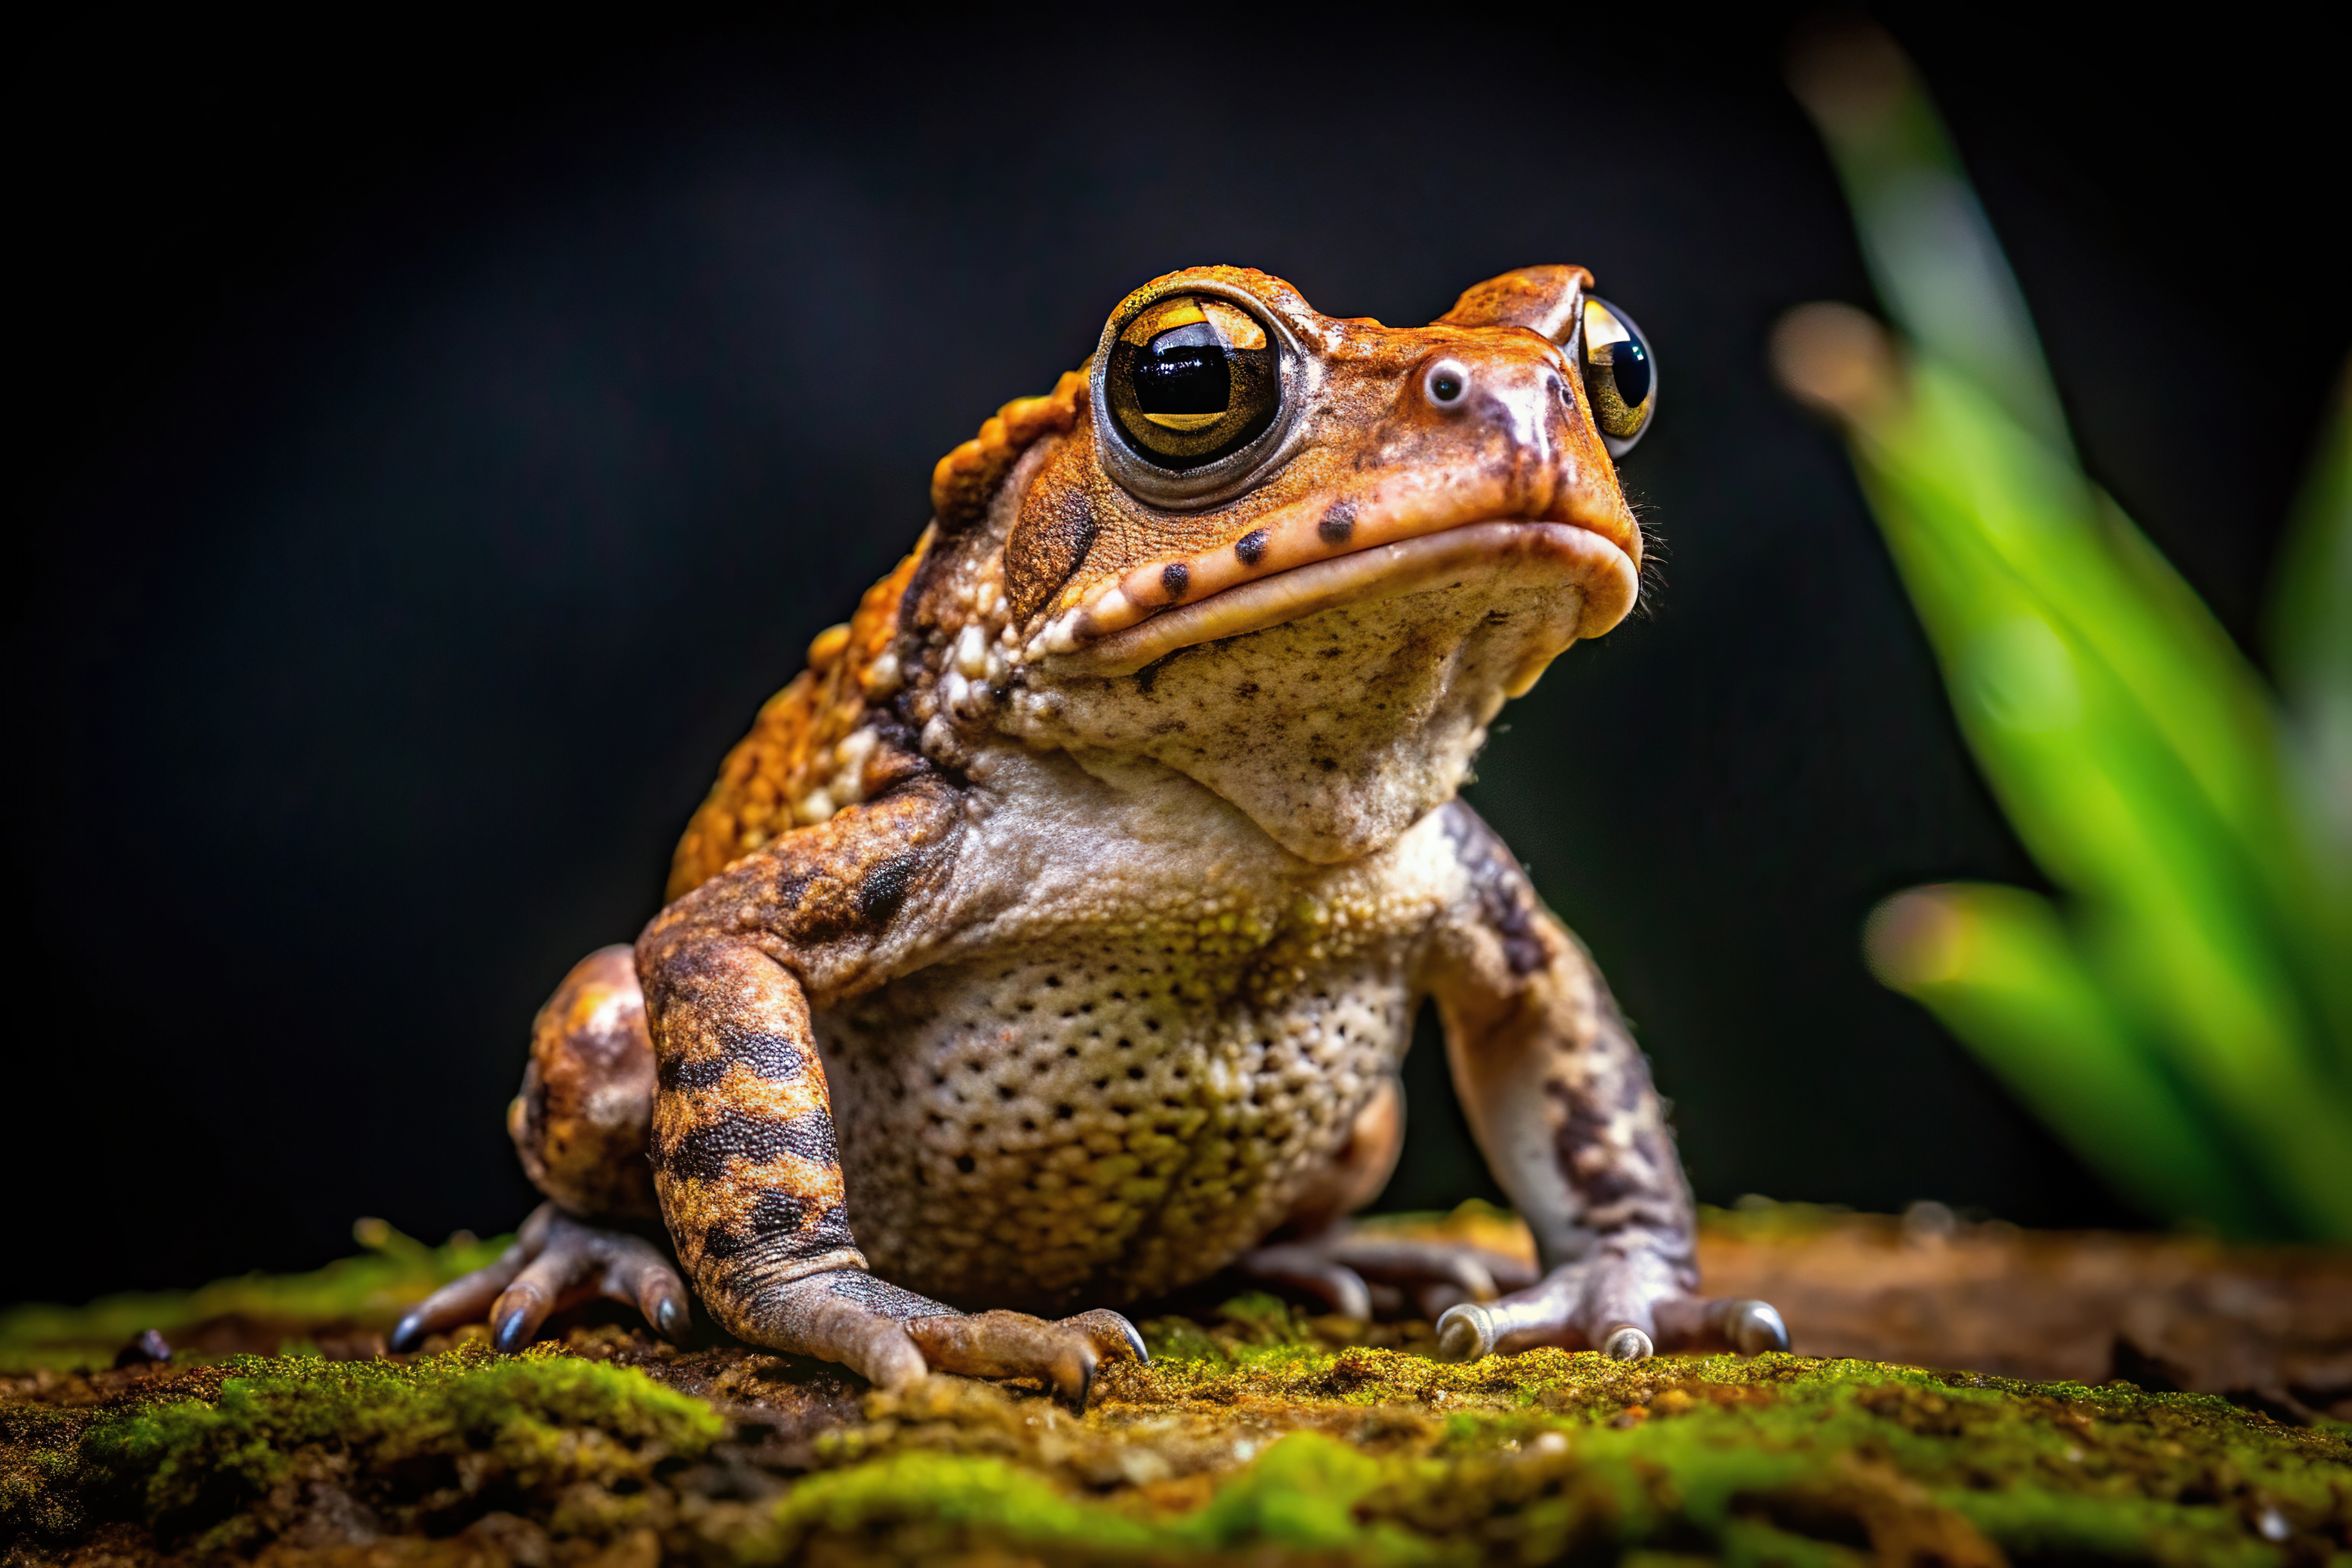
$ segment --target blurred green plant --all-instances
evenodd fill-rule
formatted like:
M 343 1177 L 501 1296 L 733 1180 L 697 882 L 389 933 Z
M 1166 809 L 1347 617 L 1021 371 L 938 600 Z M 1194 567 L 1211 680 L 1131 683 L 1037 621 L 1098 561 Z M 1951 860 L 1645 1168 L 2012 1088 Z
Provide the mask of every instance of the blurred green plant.
M 282 1345 L 301 1344 L 324 1327 L 388 1331 L 413 1304 L 439 1286 L 498 1259 L 512 1237 L 477 1238 L 462 1231 L 437 1248 L 403 1234 L 378 1217 L 355 1221 L 353 1237 L 366 1251 L 303 1275 L 250 1275 L 214 1282 L 191 1291 L 125 1293 L 76 1307 L 34 1303 L 0 1308 L 0 1374 L 45 1367 L 58 1370 L 104 1366 L 141 1331 L 153 1329 L 184 1352 L 210 1326 L 222 1327 L 240 1349 L 280 1350 Z
M 2279 686 L 2269 685 L 2179 575 L 2079 466 L 2022 298 L 1930 102 L 1892 40 L 1863 26 L 1817 37 L 1793 56 L 1791 82 L 1822 132 L 1855 215 L 1863 252 L 1896 333 L 1844 305 L 1801 306 L 1774 332 L 1774 367 L 1791 393 L 1843 423 L 1862 483 L 1940 664 L 1961 731 L 2017 834 L 2065 900 L 1983 883 L 1915 888 L 1881 904 L 1865 926 L 1864 952 L 1878 978 L 1928 1007 L 2118 1191 L 2153 1215 L 2246 1235 L 2352 1240 L 2352 382 L 2341 389 L 2284 552 L 2266 631 Z M 2209 374 L 2185 338 L 2183 387 Z

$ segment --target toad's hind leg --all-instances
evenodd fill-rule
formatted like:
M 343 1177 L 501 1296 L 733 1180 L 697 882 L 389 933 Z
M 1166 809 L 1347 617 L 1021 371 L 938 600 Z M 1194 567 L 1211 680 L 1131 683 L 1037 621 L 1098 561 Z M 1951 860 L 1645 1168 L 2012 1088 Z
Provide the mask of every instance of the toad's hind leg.
M 1376 1198 L 1390 1179 L 1402 1150 L 1404 1111 L 1401 1084 L 1392 1077 L 1384 1079 L 1359 1112 L 1346 1143 L 1323 1175 L 1300 1194 L 1284 1226 L 1268 1242 L 1240 1258 L 1234 1270 L 1249 1280 L 1314 1300 L 1339 1315 L 1363 1320 L 1411 1306 L 1432 1320 L 1457 1302 L 1492 1300 L 1500 1292 L 1535 1283 L 1536 1272 L 1520 1258 L 1468 1245 L 1383 1236 L 1359 1228 L 1349 1216 Z
M 574 1216 L 652 1219 L 659 1216 L 648 1152 L 657 1077 L 633 949 L 616 945 L 598 950 L 574 966 L 534 1018 L 530 1058 L 520 1089 L 508 1110 L 509 1129 L 527 1173 L 542 1193 Z
M 429 1334 L 488 1317 L 499 1348 L 512 1351 L 534 1336 L 550 1313 L 599 1295 L 636 1306 L 661 1332 L 675 1339 L 688 1325 L 687 1291 L 669 1257 L 647 1237 L 660 1234 L 647 1152 L 656 1075 L 631 948 L 617 945 L 594 952 L 575 966 L 536 1016 L 522 1089 L 509 1108 L 509 1126 L 526 1172 L 550 1200 L 526 1221 L 514 1246 L 496 1263 L 436 1291 L 404 1318 L 391 1339 L 394 1350 L 411 1350 Z

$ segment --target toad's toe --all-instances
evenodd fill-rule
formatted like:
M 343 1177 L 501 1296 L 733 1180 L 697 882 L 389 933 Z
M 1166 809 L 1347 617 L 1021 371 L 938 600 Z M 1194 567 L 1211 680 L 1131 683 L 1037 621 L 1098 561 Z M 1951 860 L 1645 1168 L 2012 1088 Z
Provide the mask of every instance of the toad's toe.
M 1437 1360 L 1452 1363 L 1465 1363 L 1481 1359 L 1494 1351 L 1497 1333 L 1492 1314 L 1483 1306 L 1474 1302 L 1458 1304 L 1446 1310 L 1436 1321 Z
M 1654 1352 L 1654 1347 L 1651 1337 L 1641 1329 L 1629 1325 L 1622 1325 L 1604 1337 L 1603 1353 L 1615 1360 L 1630 1362 L 1648 1359 Z
M 1465 1244 L 1388 1237 L 1343 1223 L 1315 1236 L 1279 1242 L 1256 1248 L 1236 1262 L 1235 1271 L 1255 1283 L 1312 1300 L 1341 1316 L 1368 1321 L 1380 1302 L 1410 1302 L 1433 1317 L 1457 1302 L 1492 1302 L 1501 1292 L 1534 1285 L 1537 1273 L 1521 1258 Z M 1391 1288 L 1375 1295 L 1375 1287 Z
M 906 1324 L 908 1331 L 933 1369 L 990 1378 L 1043 1377 L 1071 1405 L 1084 1408 L 1101 1364 L 1112 1359 L 1149 1360 L 1139 1331 L 1119 1313 L 1097 1310 L 1058 1322 L 1005 1310 L 923 1318 Z
M 588 1225 L 548 1203 L 527 1218 L 514 1245 L 498 1261 L 438 1289 L 409 1312 L 394 1330 L 388 1345 L 398 1353 L 415 1351 L 429 1335 L 488 1318 L 497 1349 L 512 1352 L 530 1342 L 553 1311 L 600 1296 L 638 1308 L 657 1331 L 675 1342 L 688 1326 L 686 1289 L 674 1266 L 655 1246 L 636 1236 Z
M 1685 1297 L 1660 1302 L 1654 1311 L 1659 1348 L 1669 1351 L 1735 1351 L 1745 1355 L 1789 1350 L 1789 1331 L 1780 1312 L 1769 1302 L 1752 1299 L 1706 1299 Z

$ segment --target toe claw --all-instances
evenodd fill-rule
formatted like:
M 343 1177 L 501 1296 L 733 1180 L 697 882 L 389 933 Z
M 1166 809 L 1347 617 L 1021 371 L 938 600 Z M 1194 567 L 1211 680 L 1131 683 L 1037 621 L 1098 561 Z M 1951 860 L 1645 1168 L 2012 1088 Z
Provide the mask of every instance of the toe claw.
M 499 1322 L 494 1334 L 494 1347 L 502 1353 L 514 1353 L 530 1340 L 532 1325 L 530 1321 L 530 1312 L 527 1306 L 516 1306 Z
M 688 1325 L 688 1314 L 682 1301 L 672 1296 L 665 1296 L 659 1302 L 654 1314 L 655 1328 L 664 1338 L 675 1343 L 681 1342 Z
M 1493 1352 L 1497 1335 L 1492 1314 L 1479 1303 L 1466 1302 L 1447 1309 L 1436 1324 L 1438 1360 L 1448 1362 L 1469 1362 L 1483 1358 Z
M 1648 1359 L 1654 1352 L 1654 1344 L 1650 1336 L 1643 1331 L 1631 1325 L 1620 1325 L 1605 1336 L 1603 1352 L 1612 1359 L 1628 1362 Z
M 404 1317 L 394 1328 L 387 1341 L 388 1349 L 394 1353 L 409 1353 L 421 1345 L 427 1333 L 422 1311 L 414 1311 Z
M 1751 1355 L 1768 1351 L 1785 1352 L 1790 1349 L 1790 1337 L 1784 1320 L 1773 1306 L 1762 1300 L 1748 1300 L 1738 1303 L 1730 1315 L 1729 1338 L 1740 1353 Z
M 1127 1355 L 1144 1364 L 1150 1364 L 1149 1350 L 1135 1325 L 1122 1314 L 1105 1309 L 1096 1309 L 1060 1320 L 1058 1326 L 1076 1331 L 1092 1348 L 1098 1359 Z

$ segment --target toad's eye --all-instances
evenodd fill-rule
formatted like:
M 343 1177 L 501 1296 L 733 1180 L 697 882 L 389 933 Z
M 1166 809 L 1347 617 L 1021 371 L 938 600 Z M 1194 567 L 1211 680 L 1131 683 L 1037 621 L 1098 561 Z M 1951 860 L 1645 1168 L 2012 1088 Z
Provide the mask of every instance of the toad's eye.
M 1181 471 L 1202 467 L 1244 446 L 1270 426 L 1282 401 L 1277 353 L 1262 321 L 1223 298 L 1181 295 L 1155 302 L 1125 329 L 1113 347 L 1105 380 L 1115 424 L 1135 453 L 1160 468 Z
M 1632 448 L 1653 419 L 1656 404 L 1656 380 L 1654 367 L 1646 340 L 1630 318 L 1619 309 L 1589 295 L 1583 301 L 1580 354 L 1581 374 L 1594 421 L 1612 457 L 1622 457 Z

